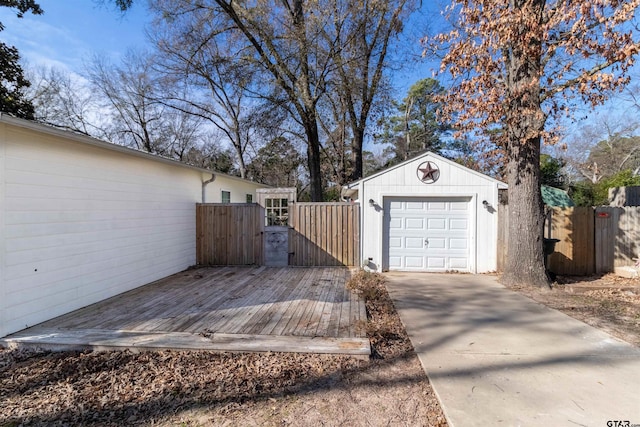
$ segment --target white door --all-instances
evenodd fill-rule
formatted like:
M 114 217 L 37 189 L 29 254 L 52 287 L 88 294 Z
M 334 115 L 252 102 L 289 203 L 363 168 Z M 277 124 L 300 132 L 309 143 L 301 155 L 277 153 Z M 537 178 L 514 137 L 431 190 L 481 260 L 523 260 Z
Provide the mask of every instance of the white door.
M 472 216 L 470 198 L 385 198 L 384 215 L 386 252 L 389 270 L 446 272 L 447 271 L 470 271 L 471 241 L 470 237 Z

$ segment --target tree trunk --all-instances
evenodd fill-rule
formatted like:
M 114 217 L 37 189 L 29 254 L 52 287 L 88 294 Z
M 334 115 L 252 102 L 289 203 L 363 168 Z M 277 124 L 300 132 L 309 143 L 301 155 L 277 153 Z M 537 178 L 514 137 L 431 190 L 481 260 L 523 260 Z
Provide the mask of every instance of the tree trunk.
M 546 119 L 541 107 L 540 92 L 540 83 L 542 50 L 541 25 L 527 21 L 516 21 L 514 30 L 522 37 L 528 40 L 523 46 L 514 46 L 504 51 L 506 72 L 507 100 L 510 104 L 506 117 L 505 128 L 507 136 L 509 215 L 509 230 L 506 265 L 502 280 L 509 285 L 526 285 L 549 287 L 550 282 L 544 265 L 543 242 L 544 215 L 540 184 L 540 161 L 541 137 Z M 526 11 L 533 18 L 542 19 L 545 0 L 511 0 L 511 8 L 531 8 Z
M 352 153 L 353 167 L 352 172 L 350 178 L 351 181 L 356 181 L 363 177 L 363 151 L 364 129 L 361 127 L 354 127 L 353 132 L 354 132 L 352 144 Z
M 508 173 L 509 231 L 508 235 L 506 267 L 502 278 L 503 282 L 512 285 L 532 285 L 544 287 L 549 287 L 549 280 L 544 266 L 543 243 L 544 214 L 540 186 L 540 171 L 539 167 L 540 149 L 540 138 L 522 143 L 518 140 L 509 148 Z
M 242 179 L 246 179 L 246 174 L 247 170 L 243 155 L 243 149 L 242 138 L 240 130 L 240 124 L 236 117 L 234 118 L 234 125 L 232 143 L 235 150 L 239 168 L 240 175 Z
M 307 162 L 310 179 L 310 191 L 311 201 L 315 202 L 319 202 L 323 201 L 323 191 L 321 171 L 320 147 L 320 143 L 317 123 L 311 119 L 304 125 L 307 138 Z

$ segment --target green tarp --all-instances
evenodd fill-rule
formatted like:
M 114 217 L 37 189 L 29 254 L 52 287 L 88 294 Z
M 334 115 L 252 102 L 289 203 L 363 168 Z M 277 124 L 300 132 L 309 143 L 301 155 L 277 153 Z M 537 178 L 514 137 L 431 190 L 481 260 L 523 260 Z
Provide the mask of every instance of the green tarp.
M 574 207 L 575 205 L 571 199 L 566 191 L 556 188 L 543 185 L 541 188 L 543 203 L 548 206 L 555 207 Z

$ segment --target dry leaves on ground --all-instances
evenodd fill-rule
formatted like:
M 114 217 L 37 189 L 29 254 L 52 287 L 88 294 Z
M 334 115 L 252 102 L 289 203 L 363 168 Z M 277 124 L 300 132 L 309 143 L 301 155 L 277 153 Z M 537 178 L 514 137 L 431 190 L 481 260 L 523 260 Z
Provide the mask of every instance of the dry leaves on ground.
M 199 352 L 153 351 L 135 354 L 130 352 L 71 352 L 53 353 L 0 349 L 0 426 L 39 425 L 257 425 L 263 426 L 302 425 L 352 426 L 413 425 L 446 426 L 445 418 L 384 287 L 378 276 L 365 276 L 370 283 L 359 291 L 367 293 L 367 308 L 371 321 L 367 328 L 372 341 L 374 357 L 369 361 L 337 356 L 305 354 L 238 354 Z
M 613 274 L 608 274 L 603 276 L 583 277 L 559 277 L 551 290 L 524 287 L 510 288 L 539 302 L 611 334 L 636 346 L 640 346 L 640 279 L 621 278 Z

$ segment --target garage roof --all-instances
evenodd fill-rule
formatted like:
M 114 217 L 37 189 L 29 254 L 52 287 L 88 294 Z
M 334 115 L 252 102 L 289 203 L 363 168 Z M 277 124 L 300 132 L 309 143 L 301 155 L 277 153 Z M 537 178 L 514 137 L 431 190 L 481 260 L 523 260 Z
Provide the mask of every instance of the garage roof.
M 374 174 L 363 178 L 357 181 L 345 185 L 344 188 L 349 189 L 355 188 L 361 183 L 371 180 L 377 177 L 404 166 L 419 159 L 429 157 L 436 159 L 438 161 L 447 163 L 453 166 L 464 170 L 469 173 L 476 175 L 481 178 L 495 182 L 498 186 L 499 189 L 506 189 L 509 187 L 505 183 L 489 176 L 473 170 L 446 158 L 432 152 L 428 151 L 422 154 L 385 169 Z

